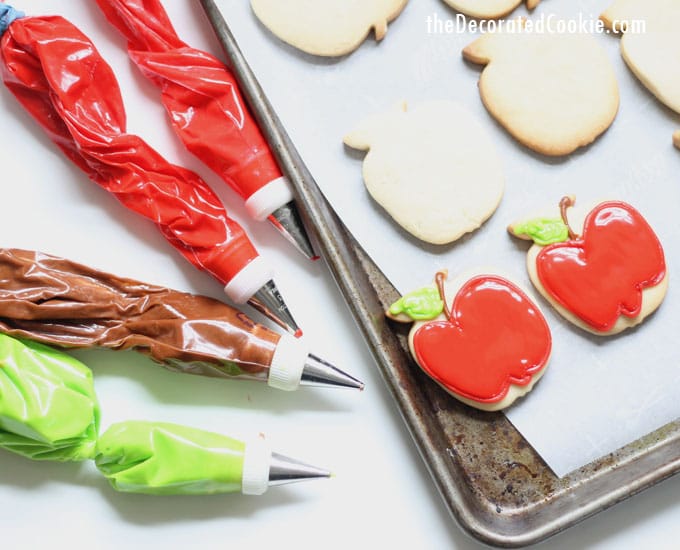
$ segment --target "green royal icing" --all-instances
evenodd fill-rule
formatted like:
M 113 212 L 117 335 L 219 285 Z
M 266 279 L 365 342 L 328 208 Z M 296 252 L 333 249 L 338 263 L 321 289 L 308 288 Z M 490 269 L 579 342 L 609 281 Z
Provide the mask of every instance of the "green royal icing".
M 569 230 L 566 224 L 560 219 L 538 218 L 516 226 L 513 231 L 517 235 L 528 235 L 537 245 L 544 246 L 569 240 Z
M 126 492 L 167 495 L 191 495 L 236 492 L 241 490 L 245 444 L 223 435 L 174 424 L 130 421 L 112 425 L 100 438 L 97 445 L 96 465 L 116 490 Z
M 94 459 L 98 468 L 116 490 L 135 493 L 189 495 L 236 492 L 241 491 L 245 444 L 223 435 L 173 424 L 130 421 L 113 425 L 97 440 L 100 414 L 91 370 L 68 354 L 34 342 L 19 340 L 0 333 L 0 447 L 33 459 L 60 461 Z
M 432 287 L 426 287 L 410 293 L 402 297 L 389 308 L 389 312 L 393 315 L 405 314 L 415 321 L 430 320 L 436 318 L 443 312 L 444 304 L 437 289 Z
M 61 461 L 82 460 L 93 457 L 97 438 L 100 413 L 90 369 L 69 355 L 65 353 L 37 343 L 15 339 L 0 333 L 0 447 L 32 459 Z

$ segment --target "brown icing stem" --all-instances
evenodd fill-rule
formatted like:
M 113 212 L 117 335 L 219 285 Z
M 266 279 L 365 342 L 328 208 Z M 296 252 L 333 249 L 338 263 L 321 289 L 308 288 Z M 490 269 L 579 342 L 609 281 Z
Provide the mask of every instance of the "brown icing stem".
M 448 275 L 447 271 L 438 271 L 435 276 L 435 280 L 440 297 L 444 305 L 444 313 L 448 321 L 451 322 L 452 318 L 452 314 L 448 306 L 445 293 L 445 282 Z
M 566 226 L 567 226 L 569 238 L 571 240 L 575 240 L 579 238 L 579 235 L 575 233 L 569 223 L 568 219 L 567 210 L 575 205 L 575 201 L 573 197 L 566 196 L 561 199 L 559 204 L 560 208 L 561 217 Z

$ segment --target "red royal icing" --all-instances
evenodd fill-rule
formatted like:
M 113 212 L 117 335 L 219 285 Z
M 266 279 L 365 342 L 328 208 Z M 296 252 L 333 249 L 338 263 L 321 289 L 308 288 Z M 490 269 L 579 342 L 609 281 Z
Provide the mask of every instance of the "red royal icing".
M 502 277 L 491 275 L 479 275 L 466 282 L 455 297 L 448 319 L 426 323 L 417 330 L 413 337 L 414 354 L 421 368 L 451 392 L 471 400 L 483 403 L 497 403 L 506 396 L 511 384 L 524 386 L 530 383 L 534 374 L 542 370 L 550 356 L 552 341 L 549 328 L 542 314 L 527 296 L 516 286 Z
M 537 273 L 543 287 L 557 302 L 588 325 L 598 331 L 606 332 L 612 329 L 620 315 L 633 318 L 639 315 L 642 307 L 642 289 L 657 285 L 665 278 L 666 268 L 663 249 L 656 235 L 644 218 L 631 206 L 623 202 L 606 202 L 599 205 L 587 215 L 582 237 L 545 247 L 537 256 Z

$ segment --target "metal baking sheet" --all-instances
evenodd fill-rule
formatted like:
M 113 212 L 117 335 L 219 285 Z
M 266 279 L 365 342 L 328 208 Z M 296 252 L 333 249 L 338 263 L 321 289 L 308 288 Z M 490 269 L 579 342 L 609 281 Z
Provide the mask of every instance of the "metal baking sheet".
M 318 225 L 324 253 L 339 286 L 358 324 L 441 495 L 457 523 L 473 537 L 488 544 L 504 547 L 521 547 L 541 541 L 680 471 L 680 422 L 673 422 L 630 444 L 561 478 L 557 477 L 503 414 L 479 412 L 459 403 L 421 372 L 410 357 L 405 333 L 385 319 L 383 312 L 399 295 L 332 212 L 319 192 L 309 187 L 305 202 L 309 215 Z
M 538 542 L 676 473 L 680 467 L 679 422 L 673 422 L 628 445 L 560 478 L 555 475 L 504 415 L 477 412 L 453 400 L 414 365 L 407 350 L 405 331 L 386 322 L 383 311 L 399 294 L 350 234 L 325 200 L 250 73 L 244 68 L 233 43 L 227 43 L 227 50 L 243 80 L 252 104 L 258 106 L 259 116 L 276 146 L 281 160 L 293 182 L 324 256 L 368 344 L 444 500 L 461 527 L 481 541 L 498 546 L 516 547 Z
M 428 284 L 437 270 L 447 267 L 452 275 L 483 266 L 502 271 L 536 297 L 553 331 L 553 352 L 549 368 L 529 397 L 516 403 L 505 413 L 560 477 L 680 417 L 680 402 L 672 396 L 680 390 L 680 380 L 675 367 L 680 361 L 680 349 L 673 344 L 680 321 L 674 313 L 680 306 L 675 278 L 680 269 L 680 258 L 672 252 L 680 247 L 680 226 L 666 222 L 675 218 L 680 189 L 676 184 L 680 156 L 671 143 L 671 135 L 680 125 L 680 118 L 664 108 L 637 82 L 620 56 L 618 36 L 597 35 L 593 39 L 606 51 L 618 79 L 621 99 L 619 113 L 612 127 L 592 145 L 564 158 L 544 158 L 521 146 L 491 118 L 480 101 L 477 83 L 481 68 L 462 61 L 460 51 L 477 36 L 468 31 L 439 34 L 428 34 L 428 20 L 459 21 L 441 0 L 411 1 L 380 44 L 369 38 L 354 54 L 340 59 L 318 59 L 285 46 L 259 25 L 246 4 L 219 1 L 276 111 L 329 202 L 363 248 L 402 294 Z M 361 175 L 362 154 L 343 147 L 341 139 L 367 115 L 389 109 L 402 98 L 412 103 L 432 99 L 449 99 L 461 104 L 476 117 L 495 143 L 506 174 L 506 193 L 496 213 L 477 231 L 452 244 L 438 247 L 424 245 L 404 232 L 367 194 Z M 601 338 L 587 334 L 567 322 L 534 291 L 525 269 L 527 245 L 507 235 L 507 224 L 558 201 L 564 194 L 575 194 L 580 205 L 605 198 L 625 200 L 642 211 L 666 247 L 671 289 L 659 310 L 641 325 L 617 337 Z M 576 20 L 579 13 L 591 21 L 608 6 L 609 0 L 582 2 L 554 0 L 543 2 L 531 16 L 533 22 L 550 13 L 568 21 Z M 641 374 L 638 364 L 653 364 L 653 375 Z

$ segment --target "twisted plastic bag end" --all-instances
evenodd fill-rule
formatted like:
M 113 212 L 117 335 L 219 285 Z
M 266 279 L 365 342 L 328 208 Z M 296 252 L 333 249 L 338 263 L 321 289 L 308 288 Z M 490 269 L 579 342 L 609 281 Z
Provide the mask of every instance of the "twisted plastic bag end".
M 25 13 L 19 11 L 12 7 L 4 4 L 0 4 L 0 36 L 2 36 L 13 21 L 19 18 L 25 17 Z

